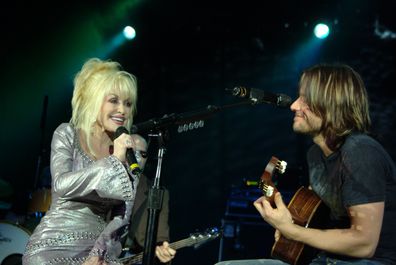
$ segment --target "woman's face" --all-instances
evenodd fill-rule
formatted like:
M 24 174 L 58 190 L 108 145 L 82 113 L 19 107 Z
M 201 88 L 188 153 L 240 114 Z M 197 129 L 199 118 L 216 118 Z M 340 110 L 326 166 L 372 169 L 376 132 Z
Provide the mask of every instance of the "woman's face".
M 109 95 L 105 96 L 100 112 L 97 119 L 97 124 L 101 127 L 106 131 L 111 132 L 115 132 L 118 127 L 126 125 L 128 120 L 130 119 L 132 114 L 132 104 L 130 98 L 126 96 L 122 96 L 119 92 L 112 91 Z

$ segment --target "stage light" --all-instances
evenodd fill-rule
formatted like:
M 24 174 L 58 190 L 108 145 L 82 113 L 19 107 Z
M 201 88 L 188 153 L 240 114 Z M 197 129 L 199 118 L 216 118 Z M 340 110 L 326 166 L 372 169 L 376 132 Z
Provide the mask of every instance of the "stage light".
M 320 23 L 316 25 L 314 29 L 314 34 L 317 38 L 322 39 L 323 39 L 327 38 L 330 32 L 330 31 L 329 27 L 326 24 Z
M 129 40 L 131 40 L 135 38 L 136 36 L 136 32 L 134 28 L 130 26 L 126 26 L 123 31 L 124 37 Z

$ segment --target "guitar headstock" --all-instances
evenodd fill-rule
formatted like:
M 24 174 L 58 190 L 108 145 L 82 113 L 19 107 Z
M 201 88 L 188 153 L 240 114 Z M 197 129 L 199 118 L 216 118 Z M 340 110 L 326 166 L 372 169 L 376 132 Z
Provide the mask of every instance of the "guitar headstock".
M 282 160 L 278 160 L 275 167 L 277 171 L 281 174 L 285 173 L 287 165 L 287 162 Z
M 265 196 L 269 198 L 272 198 L 274 194 L 275 194 L 277 190 L 272 180 L 273 178 L 274 173 L 277 173 L 282 174 L 286 171 L 287 163 L 287 162 L 280 160 L 276 157 L 272 156 L 264 171 L 262 175 L 259 183 L 259 187 L 262 191 Z
M 192 246 L 193 245 L 195 249 L 200 247 L 203 244 L 207 242 L 215 239 L 221 236 L 222 233 L 221 232 L 217 227 L 212 227 L 214 228 L 210 228 L 206 229 L 204 233 L 198 233 L 200 232 L 192 233 L 189 238 L 193 240 Z

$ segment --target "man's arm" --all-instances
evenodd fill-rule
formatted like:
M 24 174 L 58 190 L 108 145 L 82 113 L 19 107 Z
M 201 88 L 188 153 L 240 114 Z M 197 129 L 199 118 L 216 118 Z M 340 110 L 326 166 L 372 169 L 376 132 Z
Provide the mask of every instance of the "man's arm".
M 275 228 L 279 230 L 281 234 L 287 238 L 305 243 L 315 248 L 327 251 L 332 253 L 354 257 L 363 258 L 369 258 L 374 255 L 379 239 L 381 229 L 384 210 L 384 202 L 379 202 L 356 205 L 348 208 L 351 225 L 348 229 L 327 229 L 323 230 L 311 228 L 307 228 L 293 224 L 290 212 L 283 202 L 278 192 L 275 197 L 275 201 L 277 208 L 272 208 L 264 196 L 260 198 L 253 204 L 265 220 Z

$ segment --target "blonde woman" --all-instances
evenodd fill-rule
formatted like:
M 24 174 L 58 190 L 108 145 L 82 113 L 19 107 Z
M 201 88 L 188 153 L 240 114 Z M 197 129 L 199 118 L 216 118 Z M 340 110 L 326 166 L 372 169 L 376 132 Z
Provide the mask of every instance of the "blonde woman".
M 126 164 L 126 149 L 131 148 L 135 148 L 145 140 L 139 135 L 122 134 L 118 138 L 113 137 L 116 130 L 120 125 L 130 129 L 136 111 L 137 91 L 136 79 L 133 75 L 123 70 L 117 62 L 101 60 L 93 57 L 85 63 L 74 79 L 74 91 L 72 101 L 72 116 L 70 122 L 61 124 L 54 132 L 51 145 L 52 202 L 50 209 L 32 234 L 23 257 L 23 264 L 29 265 L 56 264 L 117 264 L 116 259 L 121 252 L 120 237 L 125 233 L 129 223 L 139 177 L 131 173 Z M 173 250 L 165 247 L 160 249 L 164 263 L 173 257 Z M 117 208 L 117 215 L 107 221 L 106 217 L 113 208 Z M 137 156 L 138 162 L 142 168 L 145 161 Z

